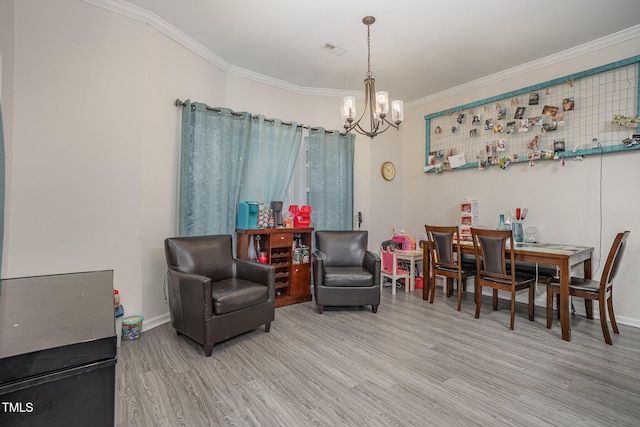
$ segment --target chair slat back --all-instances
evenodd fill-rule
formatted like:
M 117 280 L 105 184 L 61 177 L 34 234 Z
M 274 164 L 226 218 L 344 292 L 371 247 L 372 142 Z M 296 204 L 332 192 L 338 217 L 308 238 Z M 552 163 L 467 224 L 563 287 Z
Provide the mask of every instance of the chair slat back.
M 605 287 L 613 282 L 614 279 L 618 272 L 620 264 L 626 248 L 626 241 L 631 231 L 626 231 L 624 232 L 618 233 L 613 243 L 603 270 L 603 272 L 600 283 L 601 290 L 604 291 L 603 287 Z
M 482 274 L 487 274 L 496 277 L 501 277 L 511 279 L 506 267 L 506 250 L 507 242 L 512 242 L 512 230 L 489 230 L 472 228 L 472 234 L 476 256 L 478 271 Z M 513 250 L 510 255 L 511 265 L 515 265 Z
M 395 257 L 393 252 L 388 248 L 381 251 L 381 257 L 382 269 L 384 270 L 393 271 L 395 263 Z
M 459 268 L 459 263 L 461 260 L 461 250 L 459 246 L 457 248 L 457 258 L 454 254 L 454 235 L 459 235 L 459 226 L 433 226 L 425 225 L 430 252 L 435 255 L 434 264 L 454 268 Z

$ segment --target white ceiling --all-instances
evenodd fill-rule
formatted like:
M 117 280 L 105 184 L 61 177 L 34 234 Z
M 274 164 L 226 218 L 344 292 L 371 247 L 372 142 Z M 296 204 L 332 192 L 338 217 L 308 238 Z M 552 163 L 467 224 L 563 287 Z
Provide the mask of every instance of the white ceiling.
M 640 0 L 544 0 L 524 1 L 504 0 L 458 1 L 405 0 L 399 1 L 362 0 L 244 0 L 125 0 L 158 16 L 235 67 L 305 88 L 354 91 L 362 91 L 367 67 L 367 27 L 361 22 L 364 15 L 376 16 L 376 23 L 371 26 L 371 68 L 379 90 L 387 90 L 391 98 L 413 101 L 468 82 L 567 50 L 635 26 L 640 22 Z M 336 55 L 322 48 L 327 42 L 346 51 L 341 55 Z

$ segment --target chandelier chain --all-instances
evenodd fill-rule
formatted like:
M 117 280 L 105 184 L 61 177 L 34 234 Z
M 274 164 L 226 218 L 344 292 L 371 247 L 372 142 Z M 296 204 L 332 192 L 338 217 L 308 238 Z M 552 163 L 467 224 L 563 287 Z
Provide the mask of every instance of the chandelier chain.
M 368 54 L 368 68 L 367 77 L 371 77 L 372 75 L 370 63 L 371 62 L 370 45 L 370 25 L 367 25 L 367 30 L 368 34 L 367 34 Z

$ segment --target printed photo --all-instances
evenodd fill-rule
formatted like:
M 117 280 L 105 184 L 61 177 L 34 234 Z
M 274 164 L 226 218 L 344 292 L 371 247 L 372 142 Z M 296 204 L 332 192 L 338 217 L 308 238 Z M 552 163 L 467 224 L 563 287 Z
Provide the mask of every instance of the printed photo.
M 518 128 L 518 132 L 528 132 L 529 124 L 528 120 L 526 119 L 525 119 L 518 120 L 518 124 L 517 122 Z
M 528 119 L 529 123 L 528 123 L 530 127 L 533 126 L 541 126 L 543 121 L 542 116 L 535 116 L 537 117 L 532 117 Z
M 479 126 L 481 124 L 480 117 L 477 115 L 473 115 L 472 121 L 472 125 Z
M 485 122 L 485 130 L 491 130 L 493 127 L 493 119 L 486 119 Z
M 522 106 L 519 107 L 518 106 L 514 115 L 514 119 L 523 119 L 525 110 L 526 110 L 526 107 Z
M 507 122 L 506 127 L 506 133 L 509 134 L 516 133 L 516 122 L 514 121 L 510 122 Z
M 464 113 L 459 113 L 457 116 L 457 120 L 456 118 L 457 123 L 462 124 L 464 119 L 465 115 Z
M 502 108 L 497 110 L 497 120 L 501 120 L 505 119 L 506 115 L 506 109 L 504 108 Z
M 565 144 L 565 140 L 563 139 L 559 139 L 561 140 L 554 140 L 553 147 L 554 145 L 554 152 L 564 152 L 566 147 Z
M 544 115 L 551 116 L 555 116 L 558 110 L 558 107 L 545 105 L 543 108 L 542 113 Z
M 540 152 L 538 151 L 530 151 L 532 152 L 528 152 L 527 156 L 528 160 L 533 160 L 540 159 Z
M 574 110 L 575 106 L 574 99 L 574 97 L 570 97 L 563 99 L 563 111 L 567 111 Z
M 477 136 L 477 129 L 471 129 L 469 133 L 470 138 L 471 137 L 473 137 Z
M 535 92 L 529 94 L 529 100 L 528 104 L 531 105 L 538 105 L 539 101 L 539 93 Z

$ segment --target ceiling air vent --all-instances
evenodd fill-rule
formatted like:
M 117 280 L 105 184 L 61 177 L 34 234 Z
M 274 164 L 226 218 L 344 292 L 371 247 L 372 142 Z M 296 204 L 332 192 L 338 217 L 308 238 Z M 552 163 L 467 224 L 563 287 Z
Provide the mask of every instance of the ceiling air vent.
M 322 47 L 322 49 L 335 55 L 340 56 L 342 55 L 347 51 L 344 49 L 336 46 L 330 43 L 325 43 Z

